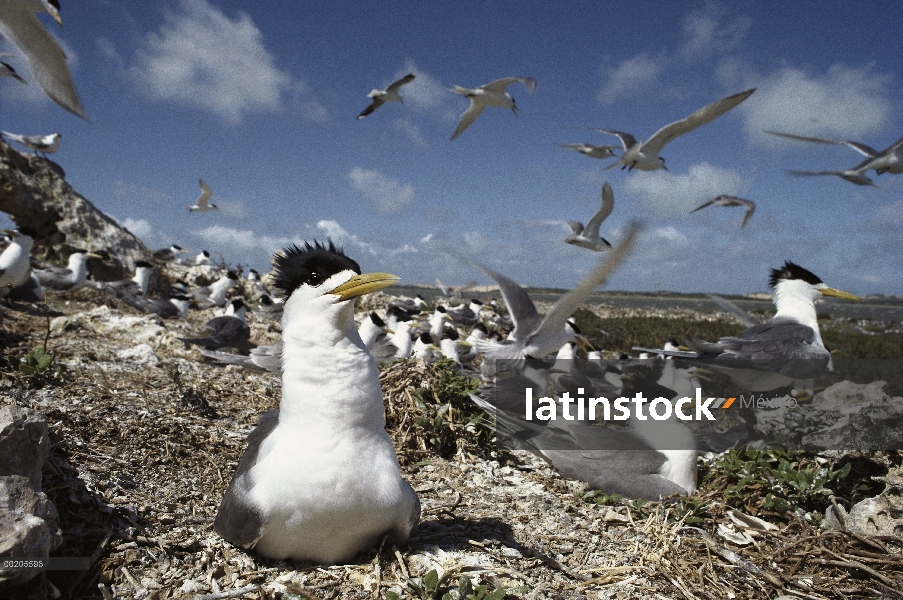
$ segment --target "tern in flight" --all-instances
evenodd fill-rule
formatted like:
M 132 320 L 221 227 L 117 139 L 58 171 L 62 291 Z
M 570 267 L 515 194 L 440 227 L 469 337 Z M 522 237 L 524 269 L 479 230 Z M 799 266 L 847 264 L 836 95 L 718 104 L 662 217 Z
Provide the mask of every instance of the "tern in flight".
M 597 131 L 617 136 L 621 141 L 624 151 L 620 159 L 605 169 L 610 169 L 620 165 L 631 170 L 635 168 L 644 171 L 663 169 L 667 170 L 664 159 L 658 154 L 670 141 L 711 121 L 737 106 L 749 97 L 756 90 L 753 88 L 748 90 L 729 96 L 699 109 L 687 117 L 664 126 L 644 142 L 637 140 L 632 134 L 607 129 L 591 128 Z
M 599 235 L 599 228 L 601 224 L 613 211 L 614 203 L 613 193 L 610 185 L 606 182 L 603 186 L 601 198 L 601 206 L 598 212 L 594 214 L 584 227 L 582 223 L 575 221 L 567 221 L 566 224 L 572 229 L 572 235 L 565 239 L 566 243 L 596 251 L 610 250 L 611 244 Z
M 392 83 L 384 90 L 379 90 L 375 89 L 370 92 L 367 97 L 372 99 L 371 104 L 364 109 L 357 117 L 358 120 L 369 115 L 388 101 L 403 103 L 403 99 L 399 92 L 400 88 L 414 80 L 415 74 L 409 74 Z
M 203 180 L 199 180 L 201 192 L 194 205 L 188 206 L 190 212 L 208 212 L 214 210 L 218 210 L 218 207 L 214 204 L 209 203 L 209 201 L 212 196 L 212 192 Z
M 457 137 L 475 121 L 487 106 L 495 106 L 503 108 L 510 108 L 517 116 L 517 108 L 514 98 L 505 89 L 513 83 L 520 82 L 532 93 L 536 86 L 536 79 L 529 77 L 507 77 L 473 89 L 469 89 L 458 86 L 454 87 L 451 91 L 470 98 L 470 106 L 463 114 L 454 133 L 451 137 L 452 141 Z
M 849 171 L 865 171 L 873 168 L 879 175 L 884 173 L 903 174 L 903 137 L 898 140 L 886 149 L 879 151 L 862 143 L 846 140 L 837 140 L 797 135 L 772 131 L 765 131 L 770 134 L 794 140 L 836 145 L 845 145 L 855 150 L 867 158 L 862 162 Z M 838 174 L 836 171 L 829 174 Z
M 603 160 L 610 157 L 614 157 L 617 155 L 612 151 L 618 146 L 606 145 L 599 146 L 583 143 L 562 143 L 557 145 L 564 148 L 571 149 L 586 156 L 597 159 Z
M 747 200 L 727 195 L 720 195 L 694 209 L 691 213 L 695 212 L 712 205 L 726 207 L 745 206 L 745 214 L 741 225 L 741 229 L 745 227 L 753 214 L 757 205 L 752 201 Z

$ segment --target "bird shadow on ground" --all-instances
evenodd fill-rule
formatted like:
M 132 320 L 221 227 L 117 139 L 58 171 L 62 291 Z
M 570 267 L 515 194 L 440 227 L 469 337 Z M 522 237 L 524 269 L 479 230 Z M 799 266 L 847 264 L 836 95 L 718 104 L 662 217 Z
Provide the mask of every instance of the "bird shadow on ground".
M 482 544 L 491 546 L 493 541 L 510 545 L 517 545 L 511 528 L 509 524 L 497 518 L 463 518 L 451 516 L 428 521 L 421 521 L 414 530 L 408 542 L 409 546 L 420 547 L 437 546 L 445 550 L 454 550 L 471 549 Z

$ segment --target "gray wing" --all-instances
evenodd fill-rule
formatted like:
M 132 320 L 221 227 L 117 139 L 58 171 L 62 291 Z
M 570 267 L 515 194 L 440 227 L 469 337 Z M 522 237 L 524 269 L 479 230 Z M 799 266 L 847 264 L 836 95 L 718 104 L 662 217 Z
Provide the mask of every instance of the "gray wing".
M 563 222 L 570 228 L 573 235 L 580 235 L 585 230 L 583 223 L 577 221 L 573 221 L 569 220 Z M 559 223 L 556 220 L 555 223 Z
M 409 74 L 397 80 L 388 86 L 386 89 L 387 92 L 392 92 L 397 91 L 400 87 L 409 83 L 415 79 L 415 74 Z
M 40 284 L 51 289 L 62 290 L 66 290 L 74 286 L 73 273 L 70 269 L 66 268 L 57 269 L 35 270 L 33 271 Z
M 599 228 L 602 222 L 610 215 L 613 210 L 614 204 L 613 192 L 611 186 L 606 182 L 603 186 L 601 197 L 601 205 L 600 209 L 589 221 L 583 231 L 584 235 L 593 238 L 599 236 Z
M 620 262 L 626 257 L 634 242 L 640 228 L 638 224 L 634 223 L 630 227 L 624 239 L 609 255 L 605 261 L 601 263 L 575 288 L 560 298 L 552 307 L 536 330 L 532 331 L 533 335 L 557 335 L 564 327 L 567 320 L 593 291 L 608 279 Z
M 699 109 L 687 117 L 664 126 L 643 143 L 643 149 L 654 154 L 658 154 L 664 146 L 674 139 L 697 128 L 711 121 L 740 104 L 754 92 L 755 88 L 754 88 L 729 96 Z
M 767 130 L 765 132 L 773 135 L 795 140 L 834 145 L 846 145 L 867 157 L 872 158 L 877 157 L 880 153 L 867 145 L 852 141 L 837 140 L 831 139 L 814 137 L 791 134 Z
M 595 128 L 590 128 L 591 129 L 603 133 L 614 135 L 620 139 L 622 146 L 625 151 L 636 145 L 636 138 L 631 134 L 614 130 Z
M 833 171 L 829 170 L 819 171 L 785 170 L 787 174 L 795 176 L 810 176 L 835 175 L 840 177 L 845 180 L 858 185 L 877 187 L 872 180 L 857 169 L 852 169 L 848 171 Z M 860 168 L 872 161 L 870 160 L 859 165 Z
M 385 103 L 387 101 L 383 98 L 379 97 L 374 97 L 370 105 L 369 105 L 357 116 L 357 120 L 363 118 L 371 114 Z
M 61 107 L 83 118 L 87 118 L 71 77 L 66 61 L 66 55 L 54 38 L 44 27 L 33 12 L 15 7 L 13 2 L 0 2 L 0 32 L 22 51 L 26 58 L 37 82 L 47 95 Z
M 485 109 L 486 105 L 474 103 L 471 99 L 471 103 L 469 107 L 463 114 L 451 138 L 453 140 L 457 137 L 472 124 Z
M 741 229 L 745 227 L 751 218 L 754 213 L 756 206 L 754 202 L 750 201 L 745 201 L 746 207 L 745 211 L 744 218 L 741 224 Z
M 713 204 L 714 204 L 717 198 L 709 201 L 699 206 L 693 210 L 692 209 L 691 214 L 702 209 L 712 205 Z
M 256 427 L 247 437 L 247 447 L 241 457 L 232 480 L 224 495 L 213 524 L 214 531 L 228 541 L 237 546 L 248 549 L 252 548 L 262 536 L 268 520 L 261 507 L 253 503 L 250 498 L 250 492 L 254 484 L 250 476 L 251 469 L 256 465 L 259 448 L 263 441 L 271 434 L 278 424 L 279 410 L 272 410 L 261 416 Z
M 202 179 L 199 179 L 199 184 L 201 189 L 201 193 L 196 202 L 196 205 L 200 207 L 204 207 L 208 205 L 209 200 L 212 196 L 212 192 Z
M 521 82 L 527 88 L 530 93 L 534 92 L 536 85 L 536 80 L 531 77 L 510 77 L 506 78 L 503 78 L 479 87 L 485 90 L 497 92 L 504 92 L 509 85 L 516 82 Z
M 219 363 L 236 365 L 255 370 L 265 371 L 277 374 L 281 373 L 282 342 L 280 340 L 277 344 L 270 346 L 260 346 L 253 348 L 248 356 L 204 349 L 200 350 L 202 355 L 215 360 Z
M 514 281 L 478 263 L 467 260 L 472 264 L 482 269 L 497 282 L 514 324 L 513 336 L 514 340 L 522 340 L 541 325 L 542 320 L 534 304 L 525 290 Z

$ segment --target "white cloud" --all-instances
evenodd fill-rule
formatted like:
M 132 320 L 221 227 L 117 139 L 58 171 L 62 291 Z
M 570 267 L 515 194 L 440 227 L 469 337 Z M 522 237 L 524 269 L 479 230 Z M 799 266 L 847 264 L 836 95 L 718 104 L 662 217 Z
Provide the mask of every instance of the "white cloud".
M 898 228 L 903 226 L 903 200 L 899 200 L 890 204 L 883 206 L 877 210 L 871 220 L 871 225 L 881 227 L 891 227 Z
M 702 56 L 710 56 L 732 50 L 739 46 L 752 24 L 752 20 L 745 16 L 733 16 L 726 8 L 713 3 L 708 3 L 705 8 L 691 13 L 685 18 L 683 30 L 684 39 L 680 48 L 680 54 L 686 59 L 691 59 Z
M 671 218 L 678 215 L 685 215 L 704 202 L 722 194 L 741 195 L 746 191 L 748 184 L 738 172 L 704 162 L 691 166 L 686 175 L 678 175 L 662 170 L 645 173 L 634 173 L 626 181 L 624 186 L 628 193 L 638 198 L 651 213 L 662 218 Z
M 378 262 L 383 262 L 387 259 L 393 258 L 401 254 L 417 253 L 418 249 L 408 244 L 404 244 L 399 247 L 391 248 L 363 241 L 355 234 L 351 234 L 341 226 L 338 222 L 330 220 L 321 220 L 317 222 L 316 227 L 327 235 L 332 241 L 345 246 L 349 246 L 378 258 Z
M 264 46 L 261 33 L 248 15 L 242 12 L 233 20 L 204 0 L 182 0 L 176 12 L 166 11 L 164 23 L 159 31 L 149 33 L 141 42 L 134 56 L 134 63 L 128 71 L 133 81 L 151 98 L 198 106 L 211 111 L 234 123 L 240 122 L 244 113 L 259 112 L 276 112 L 283 108 L 283 96 L 292 89 L 292 78 L 275 66 L 273 58 Z
M 407 119 L 396 119 L 393 124 L 394 129 L 406 135 L 416 146 L 424 147 L 428 144 L 422 134 L 420 126 Z
M 148 220 L 127 218 L 122 222 L 122 226 L 133 234 L 144 243 L 148 243 L 154 235 L 153 227 Z
M 422 244 L 426 244 L 430 242 L 433 239 L 434 235 L 433 233 L 430 233 L 420 239 L 419 242 Z
M 236 252 L 244 254 L 263 251 L 270 254 L 281 248 L 293 243 L 293 239 L 283 236 L 276 236 L 262 235 L 250 230 L 241 230 L 219 225 L 215 225 L 193 232 L 194 236 L 206 242 L 209 249 L 221 252 L 229 258 L 235 258 Z
M 661 56 L 653 56 L 646 51 L 631 58 L 623 60 L 616 67 L 608 69 L 604 74 L 605 81 L 598 94 L 598 99 L 604 103 L 608 103 L 635 96 L 653 86 L 658 80 L 667 63 L 666 59 Z
M 887 92 L 892 76 L 877 73 L 872 66 L 850 67 L 840 63 L 832 65 L 825 73 L 815 74 L 796 67 L 787 66 L 767 75 L 759 74 L 741 61 L 732 60 L 723 62 L 719 69 L 719 76 L 724 83 L 758 87 L 757 92 L 736 109 L 745 115 L 745 127 L 750 136 L 758 141 L 773 145 L 787 143 L 779 138 L 765 134 L 763 130 L 773 130 L 804 135 L 858 139 L 882 130 L 889 121 L 892 108 Z
M 401 88 L 400 92 L 404 99 L 404 104 L 419 110 L 433 111 L 448 105 L 448 86 L 443 85 L 440 81 L 424 71 L 418 68 L 413 60 L 408 59 L 404 67 L 396 72 L 393 81 L 410 73 L 416 75 L 415 80 Z
M 402 184 L 397 180 L 386 176 L 374 169 L 369 170 L 358 167 L 353 167 L 347 176 L 353 188 L 371 201 L 380 212 L 397 212 L 414 201 L 415 193 L 412 185 L 408 183 Z

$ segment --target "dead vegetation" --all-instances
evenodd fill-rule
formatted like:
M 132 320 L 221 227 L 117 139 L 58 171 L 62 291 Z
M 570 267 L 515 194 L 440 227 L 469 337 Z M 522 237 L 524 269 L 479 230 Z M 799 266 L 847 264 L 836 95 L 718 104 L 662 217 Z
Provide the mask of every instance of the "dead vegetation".
M 264 560 L 225 543 L 210 529 L 216 508 L 258 415 L 279 405 L 280 384 L 278 376 L 209 365 L 176 340 L 209 320 L 212 312 L 194 313 L 186 323 L 143 316 L 91 290 L 50 298 L 47 311 L 5 310 L 0 332 L 3 357 L 20 359 L 46 343 L 53 362 L 34 373 L 15 372 L 9 359 L 3 367 L 0 402 L 12 402 L 46 412 L 53 446 L 44 473 L 44 489 L 58 509 L 65 542 L 55 556 L 91 556 L 92 568 L 89 572 L 51 571 L 46 577 L 64 598 L 315 598 L 651 598 L 899 598 L 903 563 L 900 537 L 870 537 L 845 531 L 819 532 L 820 511 L 832 503 L 847 504 L 883 490 L 882 476 L 901 462 L 897 454 L 863 457 L 842 476 L 820 481 L 815 504 L 792 482 L 815 466 L 837 473 L 844 468 L 843 458 L 803 457 L 783 465 L 772 456 L 761 457 L 769 472 L 745 455 L 702 461 L 702 487 L 695 497 L 642 503 L 587 492 L 582 484 L 564 480 L 533 455 L 496 449 L 488 417 L 471 408 L 462 396 L 474 386 L 448 363 L 425 366 L 407 360 L 382 369 L 388 425 L 406 476 L 420 496 L 424 515 L 408 544 L 397 549 L 389 543 L 359 556 L 355 564 L 327 567 Z M 254 339 L 270 344 L 278 338 L 270 325 L 250 316 Z

